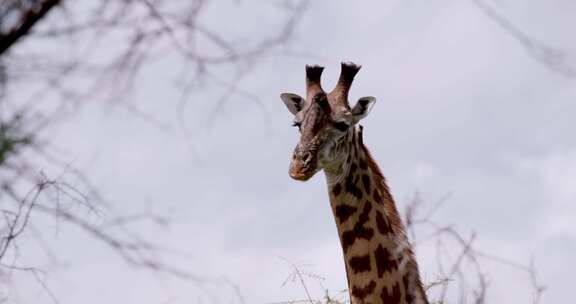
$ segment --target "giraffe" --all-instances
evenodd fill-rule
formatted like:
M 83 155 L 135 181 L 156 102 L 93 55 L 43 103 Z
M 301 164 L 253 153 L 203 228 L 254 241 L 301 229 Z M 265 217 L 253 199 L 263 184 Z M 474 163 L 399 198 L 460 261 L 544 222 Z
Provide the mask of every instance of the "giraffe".
M 306 181 L 322 169 L 325 173 L 330 203 L 336 223 L 344 258 L 351 304 L 398 304 L 429 304 L 419 276 L 418 266 L 398 212 L 384 177 L 363 142 L 363 127 L 357 123 L 367 115 L 376 101 L 374 97 L 363 97 L 351 108 L 348 103 L 348 93 L 353 80 L 361 67 L 352 63 L 342 63 L 340 76 L 336 86 L 331 92 L 327 93 L 321 87 L 321 77 L 324 67 L 306 65 L 306 99 L 291 93 L 282 93 L 281 98 L 294 117 L 294 126 L 299 127 L 300 139 L 294 150 L 288 174 L 295 180 Z

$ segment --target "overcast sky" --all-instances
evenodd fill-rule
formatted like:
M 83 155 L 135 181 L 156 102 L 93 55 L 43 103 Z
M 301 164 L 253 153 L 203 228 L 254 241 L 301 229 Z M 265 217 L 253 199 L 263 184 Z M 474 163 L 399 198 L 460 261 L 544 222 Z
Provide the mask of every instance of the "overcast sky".
M 561 303 L 572 296 L 576 249 L 576 80 L 561 76 L 533 58 L 521 44 L 480 11 L 471 1 L 325 1 L 312 1 L 289 47 L 309 55 L 263 58 L 251 75 L 242 80 L 242 87 L 261 98 L 263 106 L 234 95 L 215 116 L 211 115 L 221 89 L 214 87 L 193 96 L 182 114 L 175 109 L 178 93 L 164 75 L 179 67 L 169 58 L 158 63 L 138 81 L 134 103 L 171 127 L 165 131 L 120 109 L 93 104 L 82 109 L 78 116 L 51 129 L 53 141 L 72 163 L 90 175 L 99 189 L 124 212 L 136 212 L 145 208 L 176 218 L 169 231 L 142 230 L 179 253 L 171 256 L 186 269 L 198 275 L 229 280 L 239 287 L 247 303 L 266 303 L 306 297 L 304 291 L 297 283 L 282 284 L 292 269 L 284 259 L 305 264 L 304 269 L 325 278 L 323 285 L 335 294 L 346 288 L 344 265 L 322 173 L 306 183 L 293 182 L 287 175 L 289 160 L 299 133 L 290 126 L 292 117 L 279 98 L 280 92 L 304 93 L 304 64 L 325 65 L 323 84 L 330 89 L 338 76 L 340 61 L 352 61 L 362 65 L 350 94 L 351 101 L 370 94 L 379 100 L 365 121 L 365 142 L 385 174 L 401 211 L 416 190 L 429 205 L 448 194 L 452 196 L 433 217 L 437 222 L 453 225 L 465 233 L 476 232 L 478 249 L 525 264 L 534 258 L 541 281 L 548 286 L 542 303 Z M 236 298 L 233 287 L 207 285 L 203 291 L 195 283 L 154 277 L 130 269 L 104 248 L 90 245 L 81 235 L 61 233 L 52 241 L 65 249 L 58 252 L 67 263 L 53 269 L 48 281 L 62 303 L 190 303 L 215 301 L 230 304 Z M 571 29 L 576 28 L 576 3 L 568 0 L 528 1 L 498 1 L 495 7 L 537 40 L 572 53 L 572 65 L 576 59 L 576 38 Z M 490 284 L 488 303 L 529 303 L 529 278 L 503 266 L 485 265 Z M 215 26 L 225 28 L 237 13 L 252 21 L 266 13 L 256 1 L 242 1 L 239 11 L 212 10 Z M 427 282 L 434 280 L 436 268 L 432 244 L 416 248 L 422 274 Z M 34 282 L 23 279 L 18 289 L 20 297 L 34 304 L 46 297 L 36 292 L 28 293 Z M 323 295 L 322 288 L 310 279 L 310 290 L 316 298 Z M 182 116 L 191 133 L 185 139 L 177 119 Z M 258 28 L 248 21 L 245 28 L 258 34 Z M 260 24 L 274 24 L 273 15 Z

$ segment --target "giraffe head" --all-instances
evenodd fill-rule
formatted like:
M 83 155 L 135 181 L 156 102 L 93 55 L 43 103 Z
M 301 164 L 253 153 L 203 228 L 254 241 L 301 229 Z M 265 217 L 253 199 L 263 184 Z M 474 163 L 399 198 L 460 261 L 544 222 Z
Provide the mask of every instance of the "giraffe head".
M 340 76 L 337 85 L 331 92 L 327 93 L 321 88 L 321 75 L 324 68 L 319 66 L 306 66 L 306 98 L 290 93 L 281 93 L 281 98 L 289 110 L 294 116 L 294 125 L 300 130 L 300 139 L 294 150 L 289 172 L 292 178 L 304 181 L 310 179 L 316 172 L 337 161 L 339 144 L 351 128 L 367 115 L 376 100 L 374 97 L 362 97 L 352 108 L 348 103 L 348 93 L 353 79 L 361 67 L 352 63 L 342 63 Z

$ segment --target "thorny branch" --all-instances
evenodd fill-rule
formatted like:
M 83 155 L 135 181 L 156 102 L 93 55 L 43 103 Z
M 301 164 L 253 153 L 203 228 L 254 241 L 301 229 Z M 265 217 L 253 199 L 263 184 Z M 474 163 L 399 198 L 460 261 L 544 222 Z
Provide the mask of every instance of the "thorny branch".
M 289 282 L 298 284 L 304 291 L 306 295 L 306 299 L 290 300 L 269 303 L 272 304 L 337 304 L 346 302 L 341 298 L 336 298 L 332 296 L 322 283 L 326 279 L 316 274 L 303 269 L 307 266 L 306 264 L 296 263 L 283 257 L 279 257 L 290 266 L 291 272 L 281 285 L 284 286 Z M 312 296 L 312 293 L 309 289 L 307 279 L 313 279 L 325 293 L 323 297 L 319 299 Z M 347 292 L 342 292 L 341 296 L 347 296 Z
M 59 4 L 60 0 L 31 1 L 31 3 L 28 1 L 9 0 L 3 7 L 0 7 L 0 19 L 6 18 L 11 13 L 20 13 L 20 19 L 22 20 L 5 32 L 0 32 L 0 57 L 16 43 L 20 39 L 27 35 L 32 28 L 41 20 L 45 17 L 47 13 Z M 0 20 L 0 28 L 1 30 L 3 25 Z
M 149 67 L 166 58 L 176 59 L 181 70 L 171 75 L 183 94 L 182 101 L 189 101 L 191 93 L 199 91 L 203 85 L 216 86 L 223 90 L 222 97 L 214 111 L 219 112 L 222 104 L 230 98 L 229 89 L 234 88 L 231 93 L 248 96 L 251 101 L 255 97 L 239 89 L 237 83 L 252 70 L 258 60 L 282 51 L 279 47 L 289 42 L 307 4 L 308 0 L 271 2 L 271 6 L 279 3 L 277 10 L 283 20 L 278 25 L 258 29 L 263 33 L 255 34 L 242 33 L 242 26 L 223 32 L 211 28 L 213 22 L 207 22 L 205 15 L 215 2 L 207 0 L 198 0 L 174 3 L 166 0 L 124 0 L 118 1 L 101 0 L 94 2 L 61 2 L 68 7 L 48 16 L 43 26 L 29 33 L 25 41 L 42 43 L 46 47 L 33 49 L 23 42 L 6 56 L 0 56 L 0 63 L 5 79 L 14 87 L 23 84 L 44 96 L 48 93 L 63 101 L 62 106 L 51 115 L 62 116 L 63 110 L 80 106 L 87 100 L 106 100 L 115 105 L 132 112 L 134 108 L 128 105 L 125 98 Z M 73 12 L 83 5 L 91 9 L 78 18 Z M 38 95 L 30 95 L 31 101 L 24 104 L 29 108 L 38 101 Z M 182 102 L 177 113 L 182 113 L 187 102 Z M 219 77 L 218 82 L 213 78 L 217 75 L 235 75 L 232 77 Z M 67 56 L 54 56 L 50 49 Z M 48 17 L 62 15 L 64 18 L 52 19 Z M 140 115 L 141 111 L 133 111 L 134 115 Z M 241 9 L 242 4 L 231 4 Z M 244 16 L 236 14 L 230 18 Z M 261 104 L 257 97 L 254 102 Z M 149 119 L 145 114 L 142 119 Z M 12 92 L 6 89 L 5 94 Z
M 468 236 L 449 225 L 440 225 L 433 220 L 433 216 L 452 195 L 446 195 L 425 210 L 423 202 L 419 194 L 415 194 L 406 207 L 404 221 L 413 246 L 421 245 L 426 242 L 435 242 L 435 257 L 437 265 L 437 277 L 433 281 L 425 282 L 425 287 L 431 304 L 442 304 L 453 303 L 464 304 L 468 303 L 481 304 L 487 303 L 487 295 L 490 287 L 487 273 L 484 269 L 486 262 L 493 262 L 512 269 L 526 275 L 532 295 L 532 304 L 538 304 L 545 289 L 544 285 L 538 280 L 535 266 L 533 262 L 527 265 L 523 264 L 501 257 L 490 254 L 477 248 L 475 244 L 476 236 L 475 232 Z M 324 286 L 320 283 L 320 287 L 326 294 L 322 298 L 314 296 L 307 279 L 312 279 L 316 281 L 326 280 L 313 273 L 308 273 L 303 270 L 304 265 L 294 263 L 284 259 L 290 266 L 292 272 L 283 285 L 288 281 L 295 282 L 305 291 L 306 299 L 289 300 L 271 303 L 272 304 L 340 304 L 349 303 L 345 293 L 343 298 L 336 298 L 330 295 Z M 429 234 L 419 239 L 418 231 L 425 231 Z
M 228 282 L 200 277 L 164 261 L 167 251 L 155 240 L 139 236 L 133 228 L 143 221 L 151 222 L 161 228 L 169 224 L 171 219 L 148 213 L 119 215 L 84 175 L 57 154 L 50 141 L 50 127 L 75 113 L 88 102 L 108 102 L 156 125 L 165 125 L 126 99 L 142 76 L 154 76 L 158 83 L 174 77 L 177 88 L 183 92 L 176 113 L 183 116 L 192 95 L 206 86 L 215 86 L 223 92 L 211 115 L 213 119 L 229 98 L 238 96 L 261 105 L 254 95 L 242 90 L 238 84 L 262 57 L 281 53 L 281 47 L 290 40 L 308 0 L 283 0 L 268 3 L 278 16 L 276 25 L 260 27 L 260 33 L 254 34 L 241 27 L 221 31 L 221 25 L 206 17 L 211 7 L 223 3 L 209 0 L 176 1 L 162 0 L 99 0 L 95 1 L 35 0 L 7 0 L 0 3 L 0 279 L 5 279 L 15 273 L 30 273 L 54 303 L 56 298 L 45 281 L 46 274 L 27 261 L 21 249 L 36 240 L 48 256 L 54 257 L 44 225 L 51 222 L 80 231 L 94 242 L 108 248 L 129 265 L 157 273 L 201 283 L 234 285 Z M 150 67 L 167 58 L 175 61 L 180 70 L 169 76 L 151 75 Z M 231 9 L 240 9 L 243 3 L 230 2 Z M 255 18 L 234 13 L 232 17 Z M 186 124 L 182 116 L 179 123 Z M 60 174 L 43 174 L 55 171 Z M 0 293 L 0 303 L 5 300 Z M 243 301 L 238 290 L 238 298 Z
M 194 275 L 183 269 L 164 262 L 162 256 L 168 253 L 160 245 L 139 237 L 132 232 L 130 228 L 132 222 L 145 220 L 164 224 L 166 220 L 152 214 L 142 214 L 134 216 L 118 217 L 107 221 L 96 214 L 100 221 L 91 219 L 90 214 L 100 213 L 98 204 L 88 197 L 83 196 L 82 191 L 62 181 L 49 179 L 44 176 L 38 176 L 32 189 L 24 195 L 19 194 L 17 187 L 4 180 L 0 186 L 3 194 L 2 200 L 4 203 L 0 211 L 3 215 L 0 219 L 0 273 L 7 275 L 15 271 L 26 270 L 33 274 L 44 289 L 51 297 L 55 298 L 43 279 L 38 274 L 42 272 L 35 267 L 29 266 L 25 260 L 20 256 L 18 242 L 30 242 L 22 235 L 35 226 L 42 222 L 41 218 L 51 219 L 63 225 L 71 225 L 79 229 L 97 243 L 105 245 L 128 264 L 160 274 L 166 274 L 195 282 L 202 282 L 202 278 Z M 104 220 L 104 224 L 99 223 Z
M 526 275 L 530 282 L 533 304 L 539 303 L 541 296 L 545 289 L 538 279 L 534 263 L 526 265 L 493 255 L 479 249 L 475 246 L 476 234 L 472 233 L 468 237 L 450 225 L 437 224 L 433 219 L 433 214 L 446 202 L 450 195 L 445 196 L 440 200 L 432 205 L 431 209 L 421 215 L 423 204 L 419 194 L 415 193 L 413 198 L 406 207 L 405 222 L 413 244 L 417 245 L 425 242 L 436 241 L 436 260 L 438 272 L 438 278 L 432 282 L 427 283 L 427 293 L 439 287 L 440 289 L 432 303 L 454 303 L 449 294 L 451 290 L 459 293 L 457 303 L 474 303 L 478 304 L 485 303 L 489 282 L 484 267 L 486 262 L 494 262 L 503 266 L 509 267 Z M 429 234 L 418 240 L 416 232 L 417 227 L 420 230 L 429 232 Z M 452 254 L 456 251 L 457 255 L 453 258 Z M 454 290 L 457 285 L 459 290 Z

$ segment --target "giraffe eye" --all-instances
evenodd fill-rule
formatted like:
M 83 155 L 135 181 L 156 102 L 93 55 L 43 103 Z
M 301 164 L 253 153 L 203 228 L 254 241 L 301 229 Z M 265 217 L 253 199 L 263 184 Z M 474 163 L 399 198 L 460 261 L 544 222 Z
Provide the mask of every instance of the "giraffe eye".
M 301 123 L 299 122 L 293 122 L 292 126 L 297 127 L 298 127 L 299 130 L 301 130 Z
M 346 132 L 349 127 L 349 125 L 347 123 L 343 122 L 336 122 L 333 124 L 336 129 L 342 132 Z

